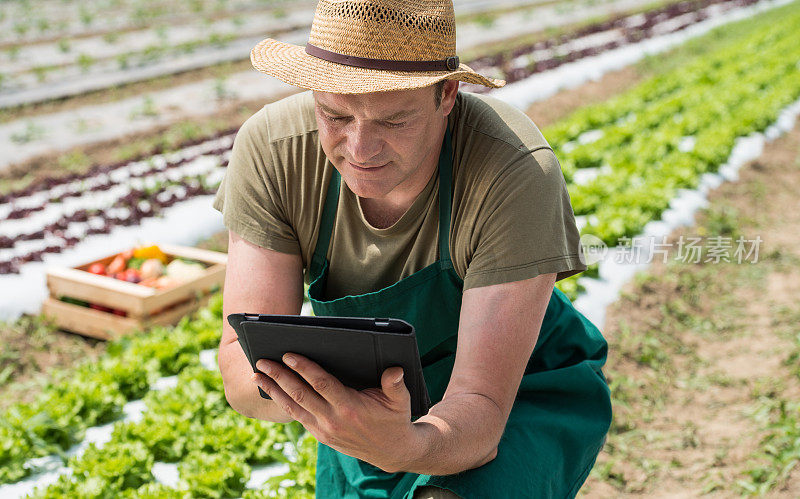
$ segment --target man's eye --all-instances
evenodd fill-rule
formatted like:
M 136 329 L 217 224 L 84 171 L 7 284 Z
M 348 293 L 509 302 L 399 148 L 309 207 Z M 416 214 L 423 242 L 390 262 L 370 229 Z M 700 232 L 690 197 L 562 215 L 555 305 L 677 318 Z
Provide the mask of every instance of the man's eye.
M 384 125 L 390 128 L 396 128 L 401 127 L 405 125 L 405 122 L 384 122 Z
M 338 116 L 334 116 L 326 115 L 326 117 L 329 121 L 336 122 L 344 121 L 346 118 L 347 117 Z

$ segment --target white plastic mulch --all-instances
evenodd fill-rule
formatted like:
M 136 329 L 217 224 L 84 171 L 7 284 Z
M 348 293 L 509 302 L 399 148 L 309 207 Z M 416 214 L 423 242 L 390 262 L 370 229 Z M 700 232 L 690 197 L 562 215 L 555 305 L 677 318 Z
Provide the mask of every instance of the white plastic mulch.
M 269 100 L 296 88 L 252 70 L 227 75 L 222 81 L 212 78 L 109 103 L 86 106 L 64 112 L 19 119 L 0 124 L 0 149 L 6 152 L 0 159 L 0 169 L 39 155 L 84 144 L 111 139 L 172 122 L 181 117 L 212 115 L 231 100 L 226 97 Z M 24 102 L 36 102 L 157 76 L 234 59 L 240 59 L 258 42 L 257 38 L 233 41 L 227 47 L 211 50 L 197 50 L 203 55 L 186 54 L 142 67 L 121 71 L 112 67 L 89 77 L 61 78 L 42 85 L 29 85 L 10 92 L 0 92 L 0 108 Z M 632 0 L 607 0 L 601 4 L 590 5 L 574 0 L 556 5 L 534 5 L 542 2 L 525 2 L 533 5 L 527 11 L 498 15 L 488 27 L 476 23 L 460 25 L 457 34 L 457 45 L 460 51 L 494 39 L 510 37 L 518 33 L 535 31 L 632 8 L 638 3 Z M 481 11 L 498 2 L 456 1 L 456 11 Z M 304 28 L 279 36 L 282 41 L 303 45 L 307 41 L 308 29 Z M 142 114 L 146 107 L 145 99 L 149 99 L 151 110 L 157 114 Z M 288 25 L 298 22 L 293 17 Z M 302 11 L 291 16 L 302 16 Z M 218 99 L 220 92 L 224 98 Z

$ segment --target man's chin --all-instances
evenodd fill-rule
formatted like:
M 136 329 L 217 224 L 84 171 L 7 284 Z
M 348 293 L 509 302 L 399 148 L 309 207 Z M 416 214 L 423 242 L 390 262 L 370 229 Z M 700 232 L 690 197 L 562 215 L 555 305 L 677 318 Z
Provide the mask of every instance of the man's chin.
M 360 198 L 372 199 L 377 198 L 382 198 L 386 196 L 390 190 L 386 188 L 385 183 L 374 181 L 368 181 L 361 179 L 343 178 L 350 191 Z

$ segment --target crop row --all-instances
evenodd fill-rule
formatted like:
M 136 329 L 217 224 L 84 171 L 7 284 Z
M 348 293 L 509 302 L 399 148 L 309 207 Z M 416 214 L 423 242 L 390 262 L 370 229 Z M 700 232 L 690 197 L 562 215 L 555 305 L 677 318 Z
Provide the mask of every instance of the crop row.
M 638 236 L 649 222 L 659 220 L 681 189 L 696 189 L 703 174 L 717 171 L 730 155 L 737 138 L 763 130 L 775 120 L 780 111 L 800 96 L 800 73 L 796 70 L 800 55 L 800 36 L 796 30 L 800 17 L 800 8 L 794 3 L 754 18 L 746 35 L 678 68 L 646 81 L 630 91 L 602 103 L 585 107 L 543 131 L 559 158 L 576 216 L 587 221 L 580 232 L 594 235 L 611 247 L 617 246 L 621 238 Z M 575 277 L 559 281 L 557 286 L 574 299 L 580 290 Z M 593 265 L 579 277 L 598 276 L 598 265 Z
M 137 225 L 145 218 L 157 216 L 166 208 L 199 195 L 213 194 L 217 189 L 229 156 L 232 137 L 228 136 L 184 151 L 176 159 L 152 158 L 146 162 L 134 162 L 109 168 L 88 178 L 75 179 L 68 183 L 58 182 L 46 190 L 35 191 L 26 196 L 16 197 L 8 203 L 0 204 L 0 215 L 5 221 L 0 227 L 0 274 L 17 273 L 21 265 L 33 261 L 41 261 L 44 253 L 57 253 L 72 246 L 88 235 L 110 233 L 114 227 Z
M 48 2 L 44 6 L 27 1 L 5 2 L 11 4 L 0 12 L 0 27 L 7 33 L 0 37 L 0 42 L 24 43 L 28 44 L 45 42 L 59 36 L 83 37 L 98 33 L 117 34 L 134 29 L 160 24 L 172 26 L 188 22 L 210 22 L 221 17 L 236 17 L 271 8 L 286 6 L 286 1 L 271 1 L 187 0 L 178 2 L 111 0 L 104 2 Z
M 481 71 L 493 71 L 510 84 L 535 74 L 554 69 L 564 64 L 592 56 L 655 36 L 680 31 L 706 19 L 712 14 L 717 15 L 724 11 L 756 4 L 762 0 L 687 0 L 670 4 L 630 16 L 618 16 L 611 19 L 590 24 L 563 35 L 529 44 L 523 44 L 512 49 L 480 57 L 470 61 L 470 66 Z M 488 88 L 477 85 L 465 85 L 465 89 L 478 93 L 489 92 Z
M 110 344 L 106 356 L 99 361 L 82 365 L 67 379 L 63 373 L 32 403 L 14 405 L 0 416 L 0 483 L 14 482 L 37 470 L 34 457 L 55 456 L 68 464 L 72 473 L 61 475 L 55 483 L 34 491 L 34 497 L 181 497 L 188 494 L 193 497 L 246 496 L 259 497 L 278 492 L 290 496 L 300 494 L 310 497 L 314 482 L 315 441 L 297 424 L 275 424 L 241 417 L 227 405 L 218 371 L 207 369 L 200 364 L 199 352 L 218 345 L 222 321 L 221 294 L 191 319 L 186 318 L 174 328 L 156 328 L 145 334 L 129 336 Z M 272 478 L 261 492 L 245 489 L 252 467 L 277 462 L 288 464 L 288 472 Z M 109 442 L 102 446 L 89 443 L 79 455 L 75 450 L 90 426 L 114 423 Z M 154 463 L 177 463 L 178 481 L 175 489 L 156 482 L 152 471 Z M 122 419 L 124 404 L 143 398 L 145 409 L 140 418 Z M 156 389 L 156 379 L 178 375 L 173 388 Z M 295 483 L 280 485 L 289 477 Z
M 795 6 L 790 15 L 761 29 L 739 42 L 645 83 L 620 97 L 580 110 L 569 118 L 543 132 L 556 151 L 569 184 L 571 198 L 576 215 L 592 215 L 586 230 L 612 245 L 619 237 L 636 235 L 648 221 L 658 218 L 678 189 L 696 187 L 700 174 L 715 171 L 728 157 L 736 138 L 764 130 L 777 116 L 780 110 L 796 99 L 800 93 L 800 74 L 797 70 L 797 62 L 800 57 L 800 37 L 796 29 L 800 16 Z M 571 182 L 577 171 L 596 167 L 600 173 L 588 182 L 581 184 Z M 693 148 L 680 147 L 689 137 L 693 138 Z M 583 141 L 579 138 L 594 135 L 595 140 Z

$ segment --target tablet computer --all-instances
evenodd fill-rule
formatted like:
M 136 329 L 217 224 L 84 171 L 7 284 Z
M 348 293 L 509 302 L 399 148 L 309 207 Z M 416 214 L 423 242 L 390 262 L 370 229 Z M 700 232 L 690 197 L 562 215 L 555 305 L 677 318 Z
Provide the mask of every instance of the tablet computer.
M 399 319 L 252 314 L 239 313 L 230 315 L 226 318 L 237 334 L 238 340 L 254 372 L 258 372 L 256 361 L 263 358 L 282 363 L 282 356 L 288 352 L 300 354 L 312 360 L 347 386 L 358 390 L 381 387 L 380 381 L 383 371 L 389 367 L 400 366 L 404 371 L 404 380 L 411 397 L 411 409 L 413 419 L 425 415 L 431 405 L 423 374 L 413 325 Z M 267 394 L 258 388 L 262 398 L 270 398 Z

